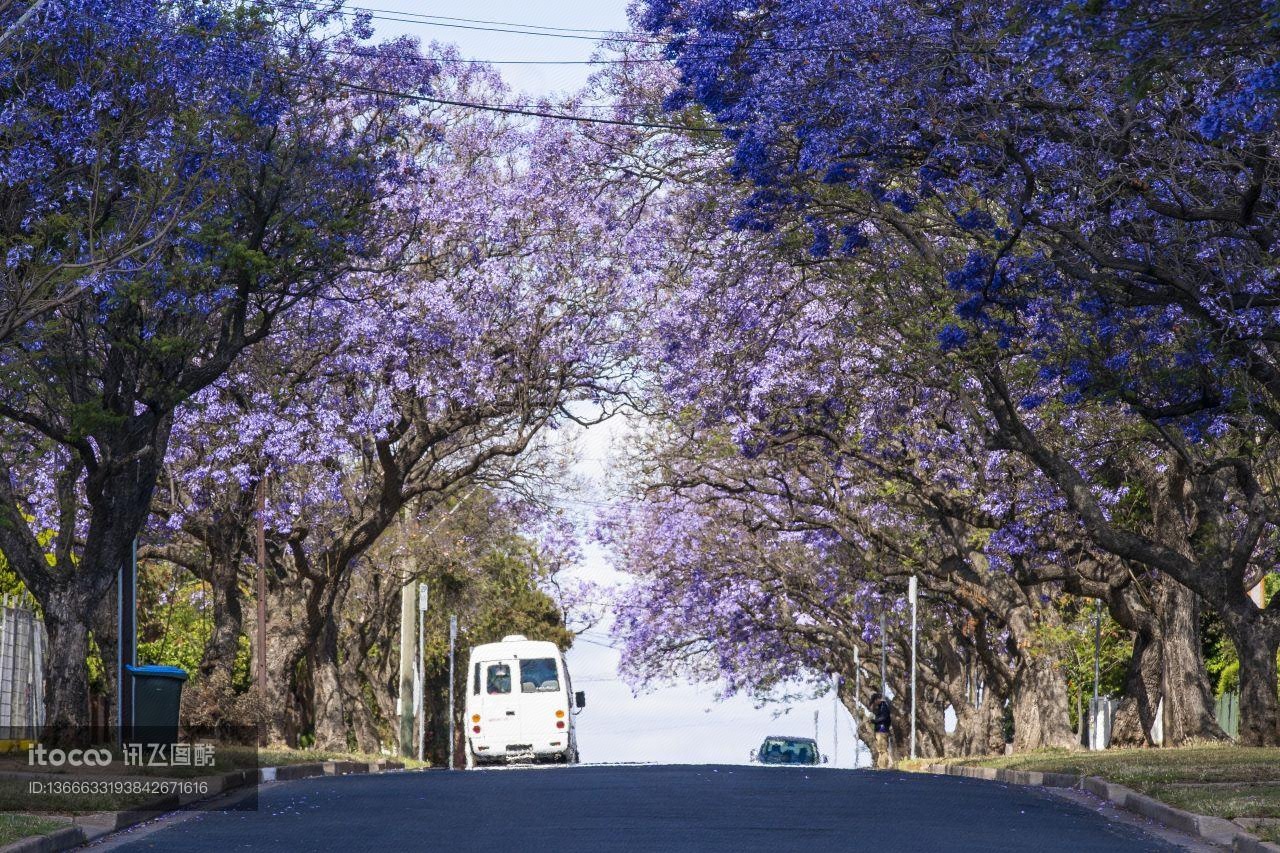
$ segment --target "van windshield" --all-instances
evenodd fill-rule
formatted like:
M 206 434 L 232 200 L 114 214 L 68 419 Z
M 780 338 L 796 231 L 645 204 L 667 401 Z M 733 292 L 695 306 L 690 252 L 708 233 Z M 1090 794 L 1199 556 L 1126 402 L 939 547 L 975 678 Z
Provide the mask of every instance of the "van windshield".
M 509 694 L 511 690 L 511 668 L 506 664 L 492 664 L 487 667 L 486 684 L 487 694 Z
M 560 689 L 555 658 L 538 658 L 520 661 L 521 689 L 522 693 L 543 692 L 554 692 Z

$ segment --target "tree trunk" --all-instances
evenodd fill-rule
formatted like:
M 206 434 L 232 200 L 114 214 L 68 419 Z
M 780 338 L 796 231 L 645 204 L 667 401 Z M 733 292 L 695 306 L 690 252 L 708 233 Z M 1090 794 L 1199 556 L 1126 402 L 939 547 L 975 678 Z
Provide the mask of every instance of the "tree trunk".
M 299 604 L 303 593 L 295 586 L 273 582 L 268 591 L 266 668 L 268 684 L 262 690 L 261 705 L 269 743 L 296 747 L 305 723 L 301 698 L 305 692 L 298 679 L 300 664 L 307 655 L 303 639 L 306 630 L 305 617 Z M 255 656 L 263 653 L 261 649 L 254 648 Z M 253 634 L 256 641 L 257 630 Z
M 239 640 L 244 630 L 243 608 L 238 579 L 238 568 L 235 564 L 227 565 L 220 561 L 211 566 L 210 580 L 213 629 L 204 651 L 199 667 L 199 674 L 206 679 L 216 673 L 225 673 L 229 680 L 234 667 L 239 648 Z
M 948 737 L 946 730 L 946 710 L 948 703 L 945 697 L 936 691 L 923 690 L 921 698 L 923 702 L 918 708 L 917 757 L 939 757 L 945 754 Z
M 1228 630 L 1236 647 L 1240 665 L 1240 707 L 1239 744 L 1246 746 L 1280 746 L 1280 703 L 1277 698 L 1277 653 L 1280 648 L 1280 613 L 1274 607 L 1262 612 L 1245 597 L 1244 602 L 1231 612 L 1227 621 Z
M 1046 748 L 1075 748 L 1076 740 L 1070 726 L 1066 680 L 1062 670 L 1054 660 L 1026 654 L 1017 669 L 1011 695 L 1014 731 L 1013 744 L 1016 752 Z
M 1016 646 L 1016 667 L 1010 694 L 1014 730 L 1013 745 L 1016 752 L 1046 748 L 1076 748 L 1077 742 L 1070 725 L 1069 702 L 1065 672 L 1059 661 L 1035 649 L 1035 613 L 1025 605 L 1010 612 L 1007 623 Z
M 310 656 L 313 686 L 316 747 L 320 749 L 344 751 L 348 749 L 347 726 L 345 710 L 346 704 L 339 673 L 338 646 L 338 631 L 335 618 L 330 614 L 323 622 L 318 640 L 312 648 Z
M 968 705 L 957 716 L 956 728 L 949 737 L 946 748 L 946 756 L 964 756 L 997 754 L 1002 752 L 1004 741 L 1002 723 L 1002 710 L 996 696 L 987 696 L 980 706 Z
M 1163 669 L 1161 644 L 1153 629 L 1154 623 L 1150 622 L 1135 632 L 1134 648 L 1125 677 L 1124 694 L 1115 714 L 1112 726 L 1111 745 L 1119 747 L 1140 747 L 1151 746 L 1150 732 L 1155 723 L 1160 698 Z
M 89 695 L 87 661 L 88 647 L 89 597 L 80 593 L 73 574 L 68 582 L 55 591 L 43 602 L 45 626 L 49 642 L 45 666 L 46 727 L 42 739 L 52 743 L 76 743 L 87 736 Z
M 358 750 L 363 753 L 370 754 L 377 754 L 380 750 L 382 745 L 372 711 L 364 702 L 357 702 L 351 707 L 352 725 Z
M 1227 736 L 1217 722 L 1214 712 L 1214 700 L 1203 658 L 1199 632 L 1200 602 L 1194 593 L 1169 578 L 1162 578 L 1159 600 L 1160 616 L 1162 624 L 1162 655 L 1164 683 L 1161 693 L 1164 699 L 1164 736 L 1166 745 L 1178 746 L 1193 740 L 1226 740 Z
M 353 651 L 349 650 L 340 663 L 340 673 L 343 692 L 347 699 L 347 710 L 358 751 L 369 754 L 377 754 L 383 745 L 379 731 L 379 721 L 385 721 L 384 709 L 380 707 L 377 692 L 379 669 L 360 648 Z M 372 695 L 373 705 L 368 701 Z
M 104 683 L 103 707 L 108 725 L 115 729 L 118 698 L 118 606 L 114 585 L 108 594 L 100 597 L 92 612 L 90 626 L 103 669 Z

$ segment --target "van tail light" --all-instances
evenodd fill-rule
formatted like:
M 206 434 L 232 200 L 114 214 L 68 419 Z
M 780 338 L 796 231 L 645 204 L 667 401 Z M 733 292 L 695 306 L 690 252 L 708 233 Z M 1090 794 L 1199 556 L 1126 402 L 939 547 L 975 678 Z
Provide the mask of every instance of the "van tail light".
M 477 733 L 477 734 L 481 732 L 481 728 L 479 725 L 475 725 L 474 727 L 473 725 L 473 733 Z
M 556 727 L 559 729 L 564 729 L 565 727 L 565 722 L 562 720 L 558 720 L 556 723 Z

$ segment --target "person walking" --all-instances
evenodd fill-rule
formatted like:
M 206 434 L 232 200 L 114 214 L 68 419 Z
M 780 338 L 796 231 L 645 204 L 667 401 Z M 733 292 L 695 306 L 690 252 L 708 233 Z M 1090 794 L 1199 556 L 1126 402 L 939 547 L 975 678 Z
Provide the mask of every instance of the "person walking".
M 871 697 L 870 707 L 876 747 L 876 769 L 890 769 L 893 765 L 891 754 L 891 707 L 887 699 L 878 692 L 874 692 Z

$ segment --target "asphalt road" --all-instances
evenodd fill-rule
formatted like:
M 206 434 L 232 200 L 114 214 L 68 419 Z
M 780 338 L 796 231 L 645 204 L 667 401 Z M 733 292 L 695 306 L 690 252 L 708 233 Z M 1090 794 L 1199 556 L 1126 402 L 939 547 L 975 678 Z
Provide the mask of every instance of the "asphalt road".
M 1111 823 L 1089 809 L 1033 789 L 968 779 L 888 772 L 753 766 L 583 766 L 562 768 L 411 772 L 275 783 L 261 788 L 257 811 L 214 811 L 197 813 L 107 839 L 112 850 L 215 851 L 252 850 L 305 851 L 397 851 L 606 853 L 610 851 L 711 852 L 778 851 L 1032 851 L 1038 853 L 1101 851 L 1171 851 L 1180 849 L 1131 827 Z

